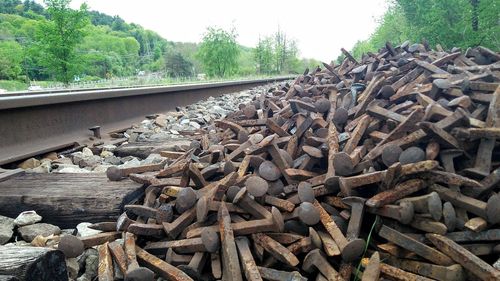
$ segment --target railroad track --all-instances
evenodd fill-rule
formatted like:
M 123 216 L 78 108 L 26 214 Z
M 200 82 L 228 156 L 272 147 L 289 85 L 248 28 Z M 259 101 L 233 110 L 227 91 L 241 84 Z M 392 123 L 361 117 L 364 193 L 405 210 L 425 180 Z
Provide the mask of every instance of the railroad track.
M 88 128 L 97 125 L 105 133 L 123 129 L 134 123 L 142 120 L 146 115 L 171 110 L 178 106 L 185 106 L 208 97 L 239 91 L 272 82 L 288 80 L 292 77 L 267 78 L 265 79 L 232 81 L 211 83 L 148 87 L 101 89 L 97 90 L 59 91 L 8 94 L 0 96 L 0 166 L 47 152 L 62 149 L 73 146 L 92 135 Z

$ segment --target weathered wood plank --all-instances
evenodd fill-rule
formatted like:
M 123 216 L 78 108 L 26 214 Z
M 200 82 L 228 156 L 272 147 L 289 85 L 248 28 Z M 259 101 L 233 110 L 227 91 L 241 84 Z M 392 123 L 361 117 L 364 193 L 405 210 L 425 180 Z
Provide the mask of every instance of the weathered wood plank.
M 13 246 L 0 246 L 0 275 L 8 275 L 17 277 L 20 280 L 28 280 L 35 281 L 50 280 L 59 281 L 68 280 L 67 270 L 65 260 L 64 254 L 60 251 L 47 248 L 37 247 Z
M 71 228 L 82 222 L 97 222 L 115 220 L 123 211 L 123 206 L 132 203 L 143 195 L 144 191 L 143 186 L 128 179 L 117 182 L 109 181 L 105 174 L 26 174 L 22 176 L 9 179 L 0 183 L 0 214 L 9 217 L 16 217 L 21 211 L 34 210 L 43 217 L 45 222 L 57 225 L 62 228 Z

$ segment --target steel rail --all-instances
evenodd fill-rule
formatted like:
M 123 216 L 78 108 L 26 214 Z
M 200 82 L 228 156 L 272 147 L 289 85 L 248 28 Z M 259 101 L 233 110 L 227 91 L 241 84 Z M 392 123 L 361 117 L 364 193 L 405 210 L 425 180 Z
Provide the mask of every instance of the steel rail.
M 0 97 L 0 166 L 44 153 L 65 148 L 89 139 L 92 135 L 88 128 L 94 126 L 101 126 L 102 134 L 125 128 L 144 119 L 146 115 L 164 112 L 196 102 L 205 98 L 243 90 L 268 83 L 287 80 L 293 77 L 280 77 L 267 79 L 232 81 L 212 83 L 118 89 L 94 90 L 26 95 L 4 96 Z
M 40 95 L 47 94 L 70 93 L 93 91 L 118 90 L 134 89 L 149 88 L 168 87 L 172 87 L 190 85 L 197 85 L 223 83 L 227 82 L 242 81 L 250 81 L 257 80 L 257 78 L 252 79 L 228 80 L 220 81 L 216 81 L 184 82 L 174 83 L 167 85 L 158 84 L 142 85 L 120 86 L 109 86 L 81 88 L 67 88 L 47 89 L 28 91 L 30 90 L 20 91 L 15 91 L 0 93 L 0 99 L 5 97 L 24 96 Z M 293 78 L 293 76 L 276 76 L 278 77 L 258 78 L 261 79 L 274 79 L 289 78 Z

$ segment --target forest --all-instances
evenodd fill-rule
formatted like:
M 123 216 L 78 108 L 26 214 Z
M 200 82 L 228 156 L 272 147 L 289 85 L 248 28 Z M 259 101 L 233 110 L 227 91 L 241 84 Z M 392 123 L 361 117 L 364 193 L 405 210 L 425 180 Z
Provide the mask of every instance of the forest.
M 377 28 L 368 39 L 358 41 L 352 49 L 353 56 L 359 58 L 365 53 L 382 48 L 388 40 L 394 45 L 400 44 L 408 40 L 412 42 L 426 42 L 433 48 L 438 44 L 448 50 L 454 47 L 465 49 L 469 47 L 481 45 L 496 51 L 500 50 L 500 2 L 495 0 L 390 0 L 388 9 L 380 20 Z M 339 56 L 338 61 L 342 60 L 343 56 Z
M 291 46 L 287 52 L 279 52 L 281 67 L 263 70 L 259 66 L 258 57 L 255 48 L 238 45 L 236 31 L 227 31 L 209 27 L 206 32 L 222 32 L 232 40 L 236 49 L 233 58 L 235 67 L 225 73 L 216 73 L 210 70 L 210 66 L 203 63 L 201 50 L 202 43 L 180 42 L 170 41 L 153 32 L 133 23 L 128 23 L 118 16 L 111 16 L 95 11 L 89 11 L 85 5 L 78 10 L 68 9 L 69 0 L 46 0 L 43 6 L 31 0 L 0 0 L 0 88 L 17 88 L 10 85 L 15 81 L 19 84 L 36 84 L 36 81 L 61 81 L 66 83 L 73 82 L 76 78 L 80 81 L 87 81 L 134 76 L 145 73 L 160 76 L 189 78 L 205 72 L 208 76 L 227 77 L 257 75 L 261 74 L 274 75 L 297 73 L 306 67 L 318 65 L 318 61 L 297 58 L 299 53 L 294 40 L 275 42 L 268 51 L 273 53 L 275 49 Z M 67 44 L 66 38 L 57 38 L 49 34 L 57 34 L 57 9 L 50 9 L 51 5 L 60 5 L 61 11 L 67 14 L 70 19 L 60 19 L 63 25 L 80 25 L 76 29 L 74 49 L 55 50 L 51 47 Z M 270 34 L 268 38 L 281 38 L 284 33 L 277 31 L 278 37 Z M 72 53 L 63 59 L 56 56 L 67 53 Z M 81 17 L 79 23 L 73 19 Z M 55 22 L 54 27 L 48 24 Z M 52 51 L 58 54 L 51 56 Z M 286 63 L 282 61 L 286 56 Z

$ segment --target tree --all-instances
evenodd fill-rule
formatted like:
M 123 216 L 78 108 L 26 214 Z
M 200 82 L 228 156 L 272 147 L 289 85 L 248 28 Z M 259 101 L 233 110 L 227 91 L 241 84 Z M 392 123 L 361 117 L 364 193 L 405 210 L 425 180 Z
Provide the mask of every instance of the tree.
M 0 0 L 0 13 L 7 14 L 16 14 L 16 7 L 21 4 L 21 1 L 17 0 Z
M 17 79 L 19 75 L 20 75 L 22 71 L 21 64 L 23 59 L 22 55 L 23 51 L 21 45 L 14 41 L 0 41 L 0 79 L 4 79 L 6 80 L 13 79 Z
M 274 36 L 275 40 L 274 42 L 275 58 L 275 68 L 277 73 L 281 73 L 283 72 L 285 63 L 287 51 L 287 43 L 286 34 L 284 34 L 278 27 L 278 31 L 277 31 Z
M 498 22 L 498 0 L 394 0 L 380 21 L 379 25 L 369 39 L 360 41 L 354 46 L 352 53 L 355 57 L 359 58 L 363 52 L 374 51 L 383 47 L 388 40 L 395 45 L 407 40 L 414 42 L 420 42 L 425 38 L 431 47 L 439 44 L 446 49 L 457 47 L 465 48 L 481 45 L 496 50 L 500 47 L 500 26 Z
M 165 65 L 166 71 L 168 76 L 173 77 L 189 77 L 193 75 L 193 67 L 192 63 L 187 60 L 178 52 L 171 50 L 166 53 L 165 58 Z
M 222 77 L 236 73 L 238 69 L 237 59 L 239 54 L 239 49 L 236 40 L 237 36 L 234 29 L 228 32 L 220 28 L 209 27 L 202 40 L 202 42 L 198 51 L 197 56 L 201 61 L 205 70 L 209 76 L 215 76 Z
M 407 20 L 413 41 L 419 41 L 425 38 L 431 45 L 440 44 L 447 49 L 455 46 L 465 48 L 481 44 L 494 49 L 498 49 L 500 44 L 498 40 L 500 32 L 500 25 L 498 25 L 498 1 L 494 0 L 422 0 L 418 1 L 410 0 L 396 0 L 397 5 L 401 8 Z
M 296 72 L 297 69 L 301 64 L 298 58 L 299 51 L 296 40 L 291 39 L 287 39 L 287 35 L 279 29 L 276 33 L 271 36 L 267 36 L 263 39 L 259 38 L 258 44 L 254 50 L 254 57 L 257 64 L 257 71 L 260 73 L 270 74 L 271 73 L 291 73 Z
M 472 30 L 474 31 L 478 31 L 479 21 L 478 8 L 479 10 L 479 0 L 470 0 L 472 7 L 472 16 L 471 20 Z
M 37 42 L 36 47 L 40 49 L 43 60 L 41 62 L 56 79 L 65 83 L 69 83 L 78 70 L 81 65 L 78 59 L 79 55 L 75 51 L 77 45 L 82 41 L 85 34 L 84 29 L 88 22 L 87 8 L 86 4 L 82 4 L 78 10 L 72 10 L 69 6 L 71 0 L 44 0 L 49 17 L 48 21 L 41 24 L 37 37 Z
M 263 74 L 271 74 L 274 70 L 274 66 L 273 61 L 274 59 L 273 40 L 271 37 L 266 37 L 263 39 L 259 38 L 258 44 L 254 50 L 254 57 L 257 63 L 257 69 L 258 73 Z

